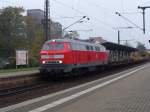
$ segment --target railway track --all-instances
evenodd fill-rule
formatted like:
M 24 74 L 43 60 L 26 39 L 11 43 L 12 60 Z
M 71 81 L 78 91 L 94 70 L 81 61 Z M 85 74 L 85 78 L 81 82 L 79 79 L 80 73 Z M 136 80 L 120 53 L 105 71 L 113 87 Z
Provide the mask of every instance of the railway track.
M 16 88 L 25 86 L 30 85 L 33 83 L 38 82 L 40 79 L 40 75 L 36 74 L 32 74 L 30 75 L 25 75 L 21 76 L 23 75 L 18 76 L 14 76 L 10 77 L 12 76 L 4 77 L 0 77 L 0 92 L 5 89 L 6 90 L 10 90 L 8 89 L 12 90 L 12 88 Z
M 1 89 L 0 92 L 0 108 L 3 107 L 4 107 L 24 101 L 38 97 L 56 92 L 69 88 L 85 83 L 95 80 L 99 78 L 105 77 L 113 74 L 121 72 L 121 71 L 141 65 L 142 63 L 139 64 L 126 66 L 118 67 L 114 67 L 109 69 L 103 69 L 94 73 L 89 73 L 85 75 L 82 76 L 82 75 L 74 77 L 64 77 L 60 79 L 56 80 L 44 81 L 36 83 L 30 85 L 17 87 L 11 88 Z
M 44 82 L 40 82 L 42 83 L 38 83 L 26 86 L 15 87 L 13 88 L 1 89 L 0 92 L 0 98 L 9 97 L 13 96 L 14 95 L 21 94 L 26 92 L 33 91 L 36 89 L 40 89 L 40 88 L 48 86 L 48 84 Z

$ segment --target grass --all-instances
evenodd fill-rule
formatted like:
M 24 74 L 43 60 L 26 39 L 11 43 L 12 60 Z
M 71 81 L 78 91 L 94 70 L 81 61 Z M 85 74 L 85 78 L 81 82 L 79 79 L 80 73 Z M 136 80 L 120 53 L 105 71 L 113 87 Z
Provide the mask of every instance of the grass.
M 25 68 L 13 69 L 4 69 L 0 70 L 0 73 L 5 73 L 16 72 L 27 71 L 38 70 L 38 67 L 33 67 L 31 68 Z

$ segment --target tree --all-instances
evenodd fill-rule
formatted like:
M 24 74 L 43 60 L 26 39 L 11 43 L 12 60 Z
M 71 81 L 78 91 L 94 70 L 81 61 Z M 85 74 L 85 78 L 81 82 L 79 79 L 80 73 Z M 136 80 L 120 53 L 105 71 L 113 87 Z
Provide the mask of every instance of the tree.
M 35 66 L 39 64 L 38 63 L 40 55 L 40 51 L 45 40 L 44 37 L 43 25 L 39 23 L 38 25 L 38 23 L 34 21 L 34 18 L 27 16 L 24 17 L 24 18 L 26 25 L 27 38 L 28 44 L 28 48 L 29 54 L 30 64 L 31 66 Z
M 15 57 L 15 50 L 20 49 L 25 49 L 29 51 L 29 56 L 30 60 L 33 59 L 34 59 L 34 61 L 38 62 L 39 58 L 39 53 L 42 46 L 44 42 L 43 25 L 41 24 L 37 24 L 34 20 L 33 18 L 21 15 L 24 10 L 22 8 L 12 7 L 8 7 L 4 9 L 2 9 L 2 11 L 0 14 L 0 57 L 4 57 L 7 58 L 11 57 Z M 32 63 L 33 61 L 29 62 Z
M 39 57 L 40 51 L 44 42 L 44 37 L 43 39 L 44 35 L 43 37 L 43 32 L 39 30 L 39 31 L 36 32 L 36 38 L 33 43 L 31 49 L 31 54 L 32 52 L 31 56 L 37 58 L 38 60 Z
M 137 42 L 137 47 L 136 48 L 140 51 L 145 51 L 146 48 L 145 45 L 140 42 Z
M 137 47 L 135 47 L 139 50 L 139 54 L 141 57 L 145 57 L 147 54 L 145 45 L 140 42 L 137 42 Z
M 79 35 L 77 31 L 69 31 L 71 32 L 67 32 L 64 37 L 67 38 L 68 38 L 72 39 L 79 38 Z
M 25 16 L 24 18 L 26 25 L 26 30 L 28 42 L 28 46 L 29 44 L 28 48 L 31 48 L 31 46 L 36 37 L 36 31 L 39 26 L 37 26 L 33 18 L 28 16 Z
M 0 32 L 1 38 L 3 42 L 2 44 L 1 42 L 1 48 L 3 52 L 3 57 L 7 57 L 14 56 L 15 54 L 15 50 L 18 49 L 24 49 L 26 48 L 25 44 L 26 46 L 26 38 L 25 25 L 22 14 L 21 14 L 24 10 L 22 8 L 12 7 L 8 7 L 4 9 L 3 9 L 0 15 Z
M 3 47 L 4 46 L 3 43 L 4 43 L 1 33 L 0 36 L 0 56 L 4 55 L 3 54 L 3 50 L 4 52 Z

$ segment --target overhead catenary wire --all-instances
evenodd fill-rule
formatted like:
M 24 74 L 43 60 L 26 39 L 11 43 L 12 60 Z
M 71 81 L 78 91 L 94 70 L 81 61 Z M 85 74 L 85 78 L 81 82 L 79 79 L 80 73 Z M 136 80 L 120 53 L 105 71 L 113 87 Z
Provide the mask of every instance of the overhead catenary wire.
M 113 15 L 115 11 L 113 9 L 112 10 L 105 7 L 104 7 L 98 4 L 95 4 L 94 2 L 89 2 L 89 1 L 86 1 L 86 3 L 90 4 L 91 6 L 94 6 L 98 8 L 103 8 L 103 9 L 106 9 L 106 10 L 103 10 L 105 12 L 105 14 L 108 14 L 112 16 Z M 135 12 L 129 12 L 129 13 L 135 13 Z M 132 28 L 137 28 L 137 27 L 132 27 Z M 113 21 L 115 21 L 115 19 Z M 114 30 L 114 27 L 113 27 Z M 107 11 L 106 11 L 107 10 Z M 137 12 L 136 12 L 137 13 Z M 139 12 L 138 12 L 139 13 Z M 128 25 L 128 24 L 127 25 Z
M 99 4 L 100 3 L 96 3 L 96 5 L 94 2 L 86 1 L 86 3 L 89 3 L 87 4 L 92 5 L 99 8 L 106 9 L 102 11 L 104 11 L 110 14 L 114 14 L 115 10 L 109 8 Z
M 116 18 L 112 18 L 116 16 L 114 16 L 115 14 L 113 13 L 117 12 L 115 10 L 108 8 L 105 7 L 101 5 L 93 3 L 93 2 L 86 1 L 86 3 L 84 3 L 90 5 L 99 9 L 99 8 L 104 9 L 106 10 L 101 10 L 102 14 L 103 13 L 101 16 L 102 19 L 102 16 L 105 17 L 102 15 L 106 15 L 106 13 L 109 17 L 106 19 L 109 19 L 113 24 L 115 20 L 116 22 Z M 113 17 L 110 17 L 111 15 Z M 105 18 L 104 19 L 105 21 Z
M 112 25 L 111 25 L 108 23 L 104 22 L 104 21 L 92 16 L 91 16 L 88 14 L 77 9 L 71 7 L 71 6 L 59 1 L 60 0 L 53 0 L 53 1 L 58 3 L 64 6 L 65 7 L 67 7 L 82 15 L 86 15 L 86 16 L 91 18 L 100 23 L 108 27 L 112 30 L 113 29 Z
M 121 14 L 129 14 L 127 15 L 132 14 L 132 15 L 135 14 L 141 14 L 143 12 L 121 12 Z
M 139 26 L 133 22 L 129 19 L 118 12 L 116 12 L 117 15 L 121 17 L 125 20 L 127 21 L 136 27 L 143 31 L 143 29 Z
M 60 16 L 58 17 L 54 17 L 52 18 L 61 19 L 73 19 L 82 17 L 84 16 Z
M 102 20 L 101 21 L 98 17 L 88 16 L 90 15 L 77 9 L 75 9 L 70 6 L 69 5 L 59 1 L 60 0 L 52 0 L 55 2 L 63 6 L 64 7 L 69 8 L 78 13 L 82 15 L 86 15 L 86 16 L 90 17 L 90 19 L 94 20 L 100 24 L 103 24 L 105 27 L 108 26 L 106 27 L 110 29 L 108 30 L 112 32 L 113 30 L 114 35 L 114 37 L 116 33 L 115 33 L 113 28 L 115 27 L 111 27 L 113 26 L 107 23 Z M 111 12 L 109 9 L 109 13 L 111 13 L 111 14 L 115 12 L 116 11 L 111 10 Z M 98 26 L 97 25 L 97 27 L 98 27 Z M 103 28 L 104 28 L 104 27 L 103 26 Z

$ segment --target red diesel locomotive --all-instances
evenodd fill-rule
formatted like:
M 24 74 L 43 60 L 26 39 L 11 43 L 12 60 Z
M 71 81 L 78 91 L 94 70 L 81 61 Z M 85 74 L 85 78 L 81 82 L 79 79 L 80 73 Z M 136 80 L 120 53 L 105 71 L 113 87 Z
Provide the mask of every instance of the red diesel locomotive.
M 47 72 L 56 73 L 60 72 L 65 73 L 70 72 L 74 70 L 77 70 L 86 68 L 87 70 L 94 67 L 104 65 L 108 63 L 108 52 L 105 47 L 99 44 L 94 44 L 86 42 L 78 41 L 79 40 L 65 39 L 54 39 L 56 40 L 52 40 L 46 41 L 40 53 L 41 57 L 40 61 L 41 63 L 40 72 L 44 73 Z

